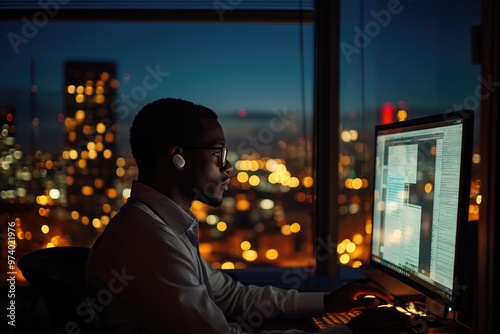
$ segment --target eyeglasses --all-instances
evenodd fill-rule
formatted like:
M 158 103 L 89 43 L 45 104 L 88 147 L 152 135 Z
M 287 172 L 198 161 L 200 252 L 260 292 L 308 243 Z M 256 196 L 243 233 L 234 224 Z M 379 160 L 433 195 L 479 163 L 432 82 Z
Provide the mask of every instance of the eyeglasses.
M 221 147 L 195 147 L 189 146 L 187 147 L 183 146 L 184 149 L 204 149 L 209 150 L 207 149 L 217 150 L 221 150 L 218 152 L 213 154 L 219 156 L 220 156 L 220 162 L 221 168 L 224 168 L 226 165 L 227 163 L 228 149 L 225 145 Z

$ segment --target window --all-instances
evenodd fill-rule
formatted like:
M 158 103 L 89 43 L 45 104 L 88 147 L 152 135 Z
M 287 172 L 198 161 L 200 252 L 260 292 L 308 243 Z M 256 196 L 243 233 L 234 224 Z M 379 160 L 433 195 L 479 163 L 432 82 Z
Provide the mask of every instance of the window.
M 79 9 L 80 17 L 68 11 L 36 7 L 32 14 L 20 14 L 21 19 L 1 20 L 3 50 L 7 51 L 1 65 L 0 93 L 2 125 L 1 182 L 0 200 L 5 221 L 16 221 L 17 257 L 39 248 L 69 245 L 90 246 L 129 195 L 131 182 L 138 175 L 128 144 L 128 131 L 135 115 L 145 103 L 167 96 L 186 99 L 214 109 L 218 114 L 228 140 L 229 159 L 235 167 L 229 192 L 220 208 L 211 209 L 195 201 L 192 209 L 201 221 L 201 253 L 217 268 L 240 268 L 250 266 L 309 266 L 312 258 L 312 182 L 313 28 L 310 18 L 274 19 L 262 12 L 262 23 L 257 12 L 254 20 L 246 19 L 241 23 L 229 22 L 232 16 L 253 9 L 251 0 L 232 7 L 226 3 L 209 1 L 209 6 L 182 8 L 182 19 L 149 21 L 146 14 L 130 21 L 125 11 L 117 11 L 118 20 L 111 16 L 98 18 L 105 11 L 94 11 L 99 20 L 91 20 L 93 14 L 83 2 L 72 2 L 67 5 Z M 302 8 L 277 2 L 278 8 L 294 11 Z M 170 16 L 166 9 L 159 15 Z M 200 12 L 205 19 L 197 19 Z
M 340 84 L 340 105 L 339 182 L 340 186 L 339 205 L 339 245 L 339 261 L 350 266 L 357 266 L 368 260 L 371 226 L 372 172 L 374 126 L 379 123 L 403 121 L 408 118 L 416 118 L 458 109 L 473 109 L 476 114 L 473 165 L 473 181 L 471 187 L 470 219 L 475 220 L 479 218 L 480 184 L 478 172 L 480 159 L 479 144 L 479 106 L 481 98 L 477 89 L 487 81 L 480 77 L 480 66 L 472 62 L 472 27 L 480 23 L 480 4 L 475 1 L 462 1 L 460 6 L 451 1 L 341 1 Z
M 165 96 L 176 96 L 209 106 L 217 111 L 229 142 L 230 159 L 235 167 L 231 189 L 221 208 L 211 210 L 196 202 L 193 209 L 204 223 L 201 230 L 202 252 L 214 265 L 228 268 L 255 265 L 299 266 L 312 264 L 314 241 L 313 206 L 314 168 L 312 163 L 314 40 L 313 6 L 311 2 L 267 1 L 265 11 L 257 1 L 207 1 L 150 3 L 108 2 L 107 7 L 95 12 L 97 2 L 73 1 L 56 10 L 16 3 L 0 23 L 6 53 L 1 68 L 0 91 L 2 130 L 1 183 L 0 200 L 11 220 L 16 220 L 19 252 L 25 252 L 42 247 L 72 244 L 89 246 L 129 194 L 130 184 L 137 172 L 128 147 L 128 129 L 135 114 L 144 103 Z M 358 267 L 368 256 L 366 244 L 370 237 L 372 130 L 377 123 L 442 112 L 460 106 L 474 109 L 479 117 L 477 89 L 487 78 L 479 78 L 479 66 L 471 63 L 471 27 L 479 23 L 479 4 L 465 0 L 460 7 L 452 2 L 341 1 L 340 71 L 339 192 L 339 262 Z M 64 96 L 69 94 L 64 75 L 64 65 L 66 61 L 112 63 L 112 70 L 106 70 L 112 95 L 109 107 L 114 115 L 110 123 L 94 124 L 84 138 L 86 159 L 74 153 L 67 145 L 78 137 L 71 128 L 86 112 L 66 116 Z M 75 184 L 76 171 L 87 169 L 91 151 L 95 151 L 111 162 L 114 184 L 108 185 L 103 178 L 95 178 L 93 185 L 80 185 L 80 196 L 91 199 L 102 193 L 101 201 L 95 207 L 100 212 L 92 216 L 81 209 L 70 209 L 70 197 L 66 190 Z M 472 186 L 471 219 L 477 218 L 480 189 L 478 180 Z M 475 172 L 480 158 L 477 148 L 474 157 Z M 453 8 L 454 15 L 447 15 L 447 8 Z M 112 146 L 98 145 L 97 139 Z M 329 154 L 319 146 L 319 154 Z

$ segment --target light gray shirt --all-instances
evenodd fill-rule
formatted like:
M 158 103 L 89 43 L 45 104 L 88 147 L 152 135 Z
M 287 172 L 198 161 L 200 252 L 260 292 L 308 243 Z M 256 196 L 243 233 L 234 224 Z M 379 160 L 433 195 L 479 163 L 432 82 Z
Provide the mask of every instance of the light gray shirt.
M 87 267 L 87 278 L 95 297 L 92 301 L 97 314 L 111 333 L 170 333 L 217 334 L 255 332 L 256 320 L 285 316 L 302 317 L 322 313 L 324 293 L 304 292 L 280 289 L 271 286 L 261 287 L 240 284 L 222 271 L 216 270 L 203 260 L 201 264 L 205 266 L 213 297 L 208 294 L 196 249 L 188 239 L 186 231 L 199 223 L 190 212 L 186 212 L 167 197 L 138 181 L 134 181 L 130 198 L 117 215 L 113 217 L 102 234 L 93 245 Z M 352 333 L 346 326 L 335 326 L 320 333 Z M 297 329 L 283 332 L 271 331 L 261 333 L 305 333 Z M 227 319 L 232 319 L 238 326 L 228 323 Z

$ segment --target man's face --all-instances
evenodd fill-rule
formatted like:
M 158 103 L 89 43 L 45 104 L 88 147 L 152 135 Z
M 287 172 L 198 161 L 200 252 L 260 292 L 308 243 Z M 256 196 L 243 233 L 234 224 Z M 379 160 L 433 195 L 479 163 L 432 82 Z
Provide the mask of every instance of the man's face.
M 187 184 L 189 184 L 189 189 L 184 189 L 194 194 L 194 200 L 198 200 L 206 204 L 213 206 L 218 206 L 221 204 L 224 191 L 226 191 L 229 183 L 229 174 L 232 170 L 232 166 L 229 161 L 225 161 L 225 166 L 221 165 L 222 154 L 221 149 L 226 143 L 222 127 L 217 120 L 213 119 L 201 120 L 202 129 L 199 138 L 194 142 L 182 147 L 186 161 L 186 166 L 184 169 L 187 173 Z

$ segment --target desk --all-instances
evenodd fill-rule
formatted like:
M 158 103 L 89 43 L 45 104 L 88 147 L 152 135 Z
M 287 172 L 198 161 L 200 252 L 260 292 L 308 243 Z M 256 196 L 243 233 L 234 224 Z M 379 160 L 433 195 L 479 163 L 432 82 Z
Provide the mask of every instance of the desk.
M 270 285 L 287 289 L 294 288 L 300 291 L 331 291 L 350 281 L 355 281 L 364 282 L 372 284 L 379 281 L 374 275 L 380 273 L 369 268 L 357 269 L 341 266 L 339 273 L 339 278 L 333 278 L 325 276 L 306 275 L 297 277 L 304 277 L 300 281 L 296 280 L 285 280 L 284 278 L 287 270 L 297 270 L 292 268 L 254 268 L 250 270 L 243 269 L 224 271 L 228 274 L 244 284 L 251 284 L 259 286 Z M 243 331 L 258 333 L 265 330 L 280 330 L 297 329 L 313 333 L 316 329 L 309 318 L 305 319 L 286 319 L 264 320 L 260 316 L 253 319 L 247 320 L 233 321 L 231 322 L 239 323 Z M 420 325 L 421 333 L 460 334 L 470 334 L 471 332 L 468 328 L 456 322 L 447 327 L 434 327 L 424 324 Z M 388 287 L 384 287 L 387 291 L 403 300 L 407 297 L 412 299 L 421 294 L 403 283 L 393 279 Z M 384 284 L 376 284 L 375 286 L 379 287 Z
M 244 332 L 254 333 L 258 333 L 262 331 L 279 330 L 285 330 L 296 329 L 301 330 L 307 332 L 313 332 L 317 329 L 311 322 L 308 318 L 306 319 L 279 319 L 269 320 L 255 319 L 251 319 L 247 321 L 243 320 L 237 321 L 231 321 L 239 324 Z

